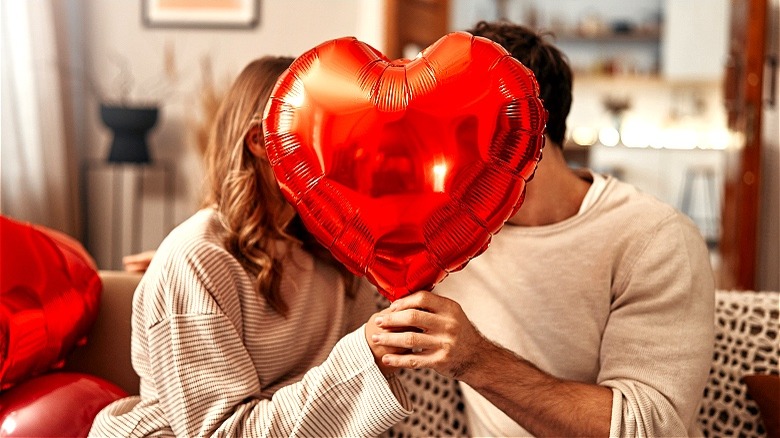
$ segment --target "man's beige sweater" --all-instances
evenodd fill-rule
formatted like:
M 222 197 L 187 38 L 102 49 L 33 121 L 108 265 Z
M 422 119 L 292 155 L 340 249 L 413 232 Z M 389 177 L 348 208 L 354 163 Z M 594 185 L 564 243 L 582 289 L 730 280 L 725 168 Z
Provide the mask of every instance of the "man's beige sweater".
M 494 238 L 489 249 L 435 288 L 435 292 L 456 300 L 483 334 L 556 377 L 607 386 L 613 390 L 611 436 L 679 436 L 699 433 L 695 416 L 711 363 L 713 344 L 714 284 L 707 249 L 694 223 L 674 209 L 624 183 L 610 178 L 591 206 L 572 218 L 549 226 L 531 227 L 505 226 Z M 462 384 L 472 433 L 476 436 L 521 436 L 529 433 L 469 387 Z

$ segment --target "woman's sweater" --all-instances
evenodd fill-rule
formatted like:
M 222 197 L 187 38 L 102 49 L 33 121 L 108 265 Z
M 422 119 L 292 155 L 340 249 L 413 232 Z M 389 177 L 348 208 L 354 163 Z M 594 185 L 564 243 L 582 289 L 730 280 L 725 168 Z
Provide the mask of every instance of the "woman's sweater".
M 364 335 L 363 324 L 376 309 L 371 288 L 362 286 L 355 299 L 347 297 L 338 271 L 295 246 L 284 266 L 281 293 L 289 309 L 287 317 L 280 316 L 253 288 L 253 279 L 224 247 L 219 236 L 219 224 L 215 213 L 208 209 L 199 212 L 175 229 L 163 242 L 135 294 L 133 305 L 132 363 L 141 380 L 140 396 L 126 398 L 109 405 L 96 417 L 91 436 L 146 436 L 150 435 L 203 436 L 356 436 L 377 435 L 410 413 L 404 390 L 393 377 L 388 382 L 376 365 Z

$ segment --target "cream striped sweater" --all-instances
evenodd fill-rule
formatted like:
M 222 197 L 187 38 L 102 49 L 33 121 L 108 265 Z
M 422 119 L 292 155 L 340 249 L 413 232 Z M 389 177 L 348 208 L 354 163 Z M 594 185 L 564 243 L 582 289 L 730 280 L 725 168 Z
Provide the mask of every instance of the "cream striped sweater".
M 375 309 L 372 290 L 364 283 L 355 299 L 346 298 L 342 281 L 336 270 L 316 260 L 300 248 L 293 248 L 290 261 L 285 264 L 281 290 L 290 312 L 286 319 L 273 311 L 265 300 L 253 291 L 251 278 L 222 245 L 218 236 L 219 225 L 213 210 L 201 210 L 166 237 L 135 294 L 133 306 L 132 360 L 141 380 L 140 397 L 129 397 L 107 406 L 95 420 L 90 436 L 376 436 L 410 413 L 405 391 L 394 377 L 387 381 L 375 364 L 361 326 Z

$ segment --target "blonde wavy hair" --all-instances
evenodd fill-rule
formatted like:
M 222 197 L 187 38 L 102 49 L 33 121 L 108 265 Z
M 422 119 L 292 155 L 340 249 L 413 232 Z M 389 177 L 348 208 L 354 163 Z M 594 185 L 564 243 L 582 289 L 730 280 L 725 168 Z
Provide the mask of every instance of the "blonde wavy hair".
M 290 65 L 294 59 L 287 57 L 263 57 L 252 62 L 243 69 L 223 98 L 211 128 L 205 155 L 208 190 L 204 199 L 204 206 L 210 206 L 216 209 L 224 229 L 224 243 L 227 249 L 256 280 L 255 288 L 278 314 L 286 315 L 287 307 L 280 293 L 283 257 L 286 253 L 276 242 L 291 244 L 298 243 L 315 256 L 335 264 L 344 277 L 347 290 L 351 296 L 354 279 L 341 265 L 335 262 L 327 251 L 316 243 L 297 217 L 293 208 L 284 198 L 274 178 L 271 167 L 266 158 L 255 156 L 244 141 L 255 127 L 260 128 L 264 108 L 278 78 Z

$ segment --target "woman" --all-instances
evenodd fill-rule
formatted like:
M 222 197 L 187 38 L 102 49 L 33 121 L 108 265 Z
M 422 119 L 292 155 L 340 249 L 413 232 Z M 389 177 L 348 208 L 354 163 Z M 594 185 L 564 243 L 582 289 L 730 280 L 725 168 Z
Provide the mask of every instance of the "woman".
M 377 330 L 371 315 L 375 308 L 372 289 L 356 280 L 312 240 L 279 190 L 266 157 L 261 130 L 261 114 L 278 76 L 289 66 L 293 59 L 265 57 L 249 64 L 234 82 L 217 114 L 205 156 L 209 190 L 205 207 L 171 232 L 158 249 L 133 298 L 132 364 L 141 378 L 140 396 L 129 397 L 109 405 L 96 417 L 90 436 L 136 436 L 159 435 L 194 436 L 280 436 L 301 435 L 334 436 L 377 435 L 410 413 L 407 399 L 392 370 L 381 364 L 382 351 L 366 340 Z

